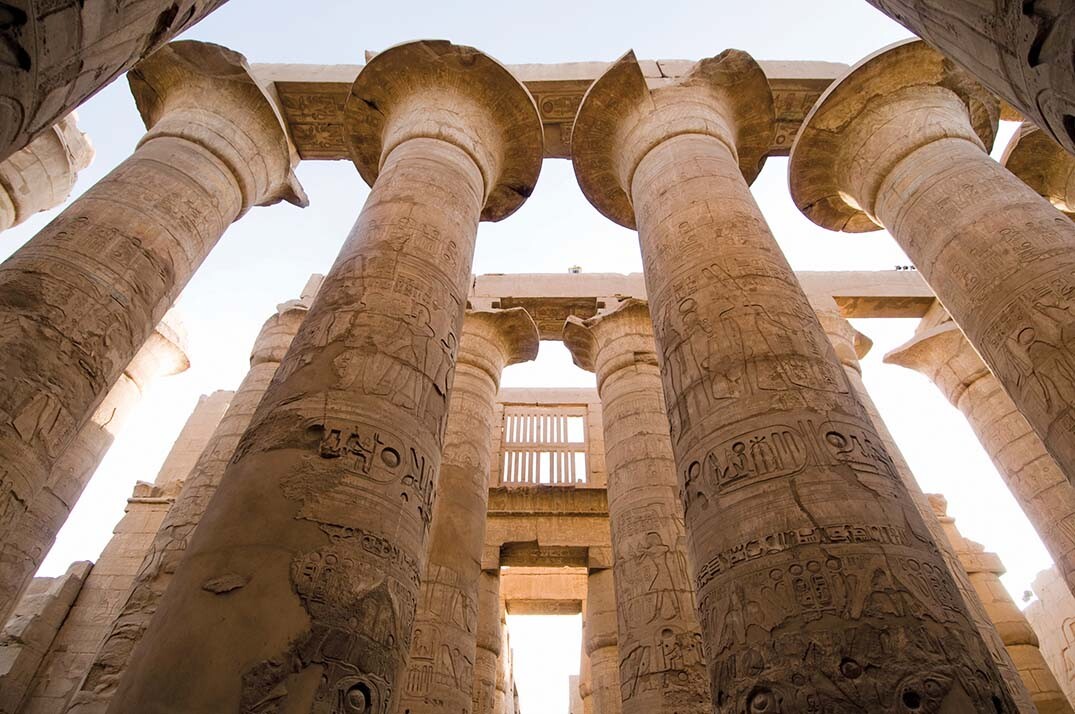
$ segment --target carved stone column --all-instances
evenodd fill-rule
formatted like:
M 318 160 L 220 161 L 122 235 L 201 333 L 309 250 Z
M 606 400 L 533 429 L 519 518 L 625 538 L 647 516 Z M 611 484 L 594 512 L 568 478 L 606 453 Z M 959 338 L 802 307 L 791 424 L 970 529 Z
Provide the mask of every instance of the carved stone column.
M 853 391 L 866 410 L 900 477 L 911 496 L 928 531 L 928 537 L 935 544 L 953 579 L 964 604 L 990 652 L 991 656 L 1020 712 L 1034 712 L 1030 696 L 1020 672 L 1013 661 L 997 628 L 983 604 L 960 558 L 955 551 L 927 496 L 923 492 L 871 397 L 864 383 L 859 358 L 865 356 L 872 346 L 872 341 L 865 335 L 859 332 L 841 315 L 831 296 L 821 298 L 810 296 L 819 320 L 835 350 Z
M 1036 126 L 1028 122 L 1024 122 L 1006 147 L 1000 163 L 1069 217 L 1075 217 L 1075 155 L 1066 151 Z
M 54 543 L 56 536 L 116 437 L 139 402 L 146 385 L 158 378 L 186 371 L 189 365 L 185 349 L 185 337 L 174 315 L 170 313 L 142 347 L 72 443 L 57 460 L 42 490 L 28 503 L 19 528 L 12 532 L 9 540 L 0 544 L 0 603 L 8 604 L 8 608 L 0 609 L 0 622 L 6 622 L 10 612 Z
M 181 41 L 156 53 L 129 75 L 135 97 L 149 130 L 136 151 L 0 266 L 0 452 L 4 458 L 0 487 L 0 542 L 7 542 L 20 527 L 26 505 L 44 488 L 57 460 L 150 335 L 183 287 L 230 223 L 254 204 L 272 203 L 287 195 L 295 199 L 290 144 L 273 106 L 249 74 L 242 56 L 216 45 Z
M 1007 101 L 1036 124 L 1044 128 L 1075 155 L 1075 64 L 1072 59 L 1075 49 L 1075 7 L 1066 1 L 1032 0 L 1028 2 L 1005 0 L 984 4 L 970 3 L 960 4 L 938 3 L 927 0 L 867 0 L 872 4 L 965 68 L 993 92 Z
M 912 500 L 863 407 L 855 397 L 825 335 L 748 189 L 768 148 L 773 129 L 772 97 L 764 73 L 746 53 L 732 50 L 698 63 L 684 79 L 650 90 L 632 54 L 618 61 L 591 87 L 578 112 L 573 137 L 575 171 L 585 194 L 606 216 L 638 231 L 678 474 L 715 710 L 722 713 L 838 709 L 849 698 L 863 710 L 883 711 L 896 705 L 994 713 L 1016 711 Z
M 0 163 L 0 231 L 19 225 L 37 212 L 51 209 L 63 203 L 68 197 L 76 181 L 78 172 L 90 164 L 94 156 L 94 151 L 88 137 L 78 129 L 76 115 L 72 113 L 38 136 L 25 147 Z
M 986 154 L 985 147 L 992 143 L 997 113 L 995 100 L 943 57 L 918 40 L 897 45 L 861 62 L 826 92 L 809 115 L 793 149 L 790 165 L 792 198 L 809 218 L 825 228 L 855 232 L 887 227 L 1043 441 L 1069 480 L 1075 481 L 1075 224 Z
M 481 572 L 478 581 L 478 607 L 476 633 L 476 651 L 474 661 L 474 684 L 472 694 L 472 710 L 474 714 L 496 714 L 496 699 L 499 658 L 502 647 L 502 642 L 500 586 L 501 581 L 499 571 L 490 571 L 486 570 Z
M 131 655 L 149 626 L 157 607 L 189 545 L 191 536 L 200 521 L 245 430 L 307 313 L 316 286 L 307 297 L 278 305 L 276 312 L 264 324 L 252 348 L 249 370 L 232 397 L 228 408 L 185 479 L 173 505 L 157 531 L 122 607 L 114 619 L 87 674 L 67 711 L 83 714 L 105 711 L 130 660 Z
M 534 102 L 523 86 L 500 65 L 474 49 L 432 40 L 400 45 L 376 55 L 357 77 L 346 105 L 346 134 L 357 168 L 373 186 L 367 202 L 235 453 L 112 703 L 113 712 L 212 712 L 252 709 L 268 701 L 283 711 L 347 706 L 355 711 L 392 711 L 397 702 L 410 646 L 438 474 L 458 339 L 462 326 L 478 220 L 500 220 L 515 211 L 531 192 L 542 161 L 542 128 Z
M 1044 445 L 942 306 L 935 302 L 922 320 L 911 340 L 885 356 L 885 361 L 915 370 L 929 377 L 951 403 L 963 413 L 1010 490 L 1039 535 L 1071 590 L 1075 593 L 1075 487 L 1067 479 L 1047 452 Z
M 496 683 L 494 698 L 494 714 L 504 714 L 506 707 L 511 651 L 509 635 L 506 622 L 506 612 L 502 600 L 498 605 L 499 614 L 498 619 L 500 642 L 500 647 L 496 666 L 497 670 Z
M 98 2 L 55 3 L 48 0 L 18 0 L 14 2 L 0 2 L 0 38 L 4 47 L 0 64 L 0 161 L 9 157 L 138 62 L 224 4 L 225 0 L 152 0 L 134 3 L 117 0 Z
M 583 625 L 583 644 L 589 664 L 589 681 L 591 689 L 593 711 L 600 714 L 619 714 L 622 710 L 621 700 L 620 655 L 617 638 L 617 603 L 612 569 L 595 569 L 590 571 L 588 578 L 588 589 Z
M 507 310 L 468 311 L 464 320 L 444 441 L 441 470 L 429 538 L 429 555 L 421 590 L 403 695 L 396 710 L 402 714 L 464 714 L 471 711 L 474 693 L 479 581 L 485 533 L 496 397 L 503 367 L 536 358 L 539 340 L 537 325 L 522 307 Z
M 578 688 L 583 710 L 583 714 L 594 714 L 592 675 L 589 656 L 586 653 L 586 644 L 584 639 L 582 646 L 580 661 L 580 672 Z M 585 614 L 583 622 L 585 623 Z M 584 631 L 583 629 L 585 639 L 585 628 Z
M 653 337 L 653 328 L 646 302 L 631 299 L 609 313 L 583 321 L 572 316 L 564 326 L 564 342 L 578 367 L 596 372 L 603 416 L 608 472 L 608 506 L 614 556 L 614 576 L 623 714 L 697 714 L 713 712 L 691 582 L 686 563 L 685 531 Z

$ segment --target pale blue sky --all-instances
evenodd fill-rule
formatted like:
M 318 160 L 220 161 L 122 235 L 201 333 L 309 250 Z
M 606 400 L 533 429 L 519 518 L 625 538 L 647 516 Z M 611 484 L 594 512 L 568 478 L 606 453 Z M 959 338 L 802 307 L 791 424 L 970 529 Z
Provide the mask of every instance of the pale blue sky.
M 441 38 L 475 46 L 508 64 L 573 61 L 610 61 L 632 47 L 640 58 L 697 59 L 733 46 L 761 58 L 852 62 L 908 34 L 862 0 L 756 0 L 750 3 L 710 1 L 529 3 L 483 2 L 353 2 L 341 0 L 280 0 L 232 0 L 184 37 L 220 43 L 245 54 L 252 63 L 361 64 L 364 52 L 419 38 Z M 186 289 L 179 303 L 191 337 L 191 370 L 155 385 L 105 461 L 42 570 L 43 574 L 61 573 L 72 559 L 95 559 L 120 515 L 135 480 L 151 480 L 199 394 L 236 386 L 246 370 L 248 350 L 258 328 L 276 304 L 296 296 L 310 274 L 327 271 L 368 192 L 348 162 L 304 162 L 297 171 L 312 200 L 305 211 L 288 206 L 253 210 L 229 231 Z M 1001 554 L 1010 571 L 1005 583 L 1018 594 L 1050 561 L 964 421 L 924 377 L 878 362 L 882 354 L 911 336 L 914 320 L 858 321 L 877 344 L 864 369 L 867 383 L 925 490 L 945 492 L 963 533 Z M 547 160 L 535 194 L 519 212 L 499 225 L 482 224 L 474 272 L 561 272 L 578 263 L 587 272 L 633 272 L 641 269 L 635 235 L 604 220 L 581 196 L 568 161 Z M 799 214 L 788 197 L 785 159 L 771 159 L 752 189 L 795 269 L 888 269 L 908 262 L 886 233 L 844 237 L 817 229 Z M 525 713 L 566 713 L 566 673 L 577 669 L 578 617 L 551 623 L 512 623 Z M 76 196 L 129 155 L 143 130 L 125 81 L 119 80 L 80 109 L 80 123 L 98 148 L 96 162 L 80 176 Z M 505 386 L 593 386 L 593 376 L 573 368 L 559 343 L 544 343 L 538 363 L 508 369 Z M 52 211 L 0 236 L 0 257 L 6 257 L 55 215 Z

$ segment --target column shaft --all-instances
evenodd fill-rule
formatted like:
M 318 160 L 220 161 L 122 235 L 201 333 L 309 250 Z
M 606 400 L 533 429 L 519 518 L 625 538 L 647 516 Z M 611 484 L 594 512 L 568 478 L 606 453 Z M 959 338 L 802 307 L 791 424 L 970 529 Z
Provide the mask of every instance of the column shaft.
M 591 570 L 588 579 L 588 590 L 583 627 L 584 646 L 589 660 L 591 692 L 594 712 L 602 714 L 618 714 L 622 713 L 620 671 L 620 655 L 617 640 L 617 603 L 612 569 Z
M 502 648 L 500 620 L 500 575 L 499 571 L 481 571 L 478 582 L 478 613 L 476 633 L 476 652 L 474 662 L 474 683 L 472 695 L 474 714 L 496 714 L 496 689 L 498 674 L 498 659 Z

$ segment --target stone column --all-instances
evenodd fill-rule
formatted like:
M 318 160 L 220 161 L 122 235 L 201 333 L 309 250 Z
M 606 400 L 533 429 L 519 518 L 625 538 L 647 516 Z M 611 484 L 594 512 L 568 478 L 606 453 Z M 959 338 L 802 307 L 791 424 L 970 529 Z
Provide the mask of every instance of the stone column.
M 287 195 L 295 200 L 289 141 L 273 106 L 249 74 L 243 57 L 219 46 L 181 41 L 156 53 L 129 75 L 133 91 L 149 131 L 132 156 L 77 200 L 0 266 L 0 454 L 5 455 L 0 484 L 0 542 L 7 542 L 20 527 L 26 505 L 43 489 L 57 460 L 150 335 L 185 284 L 230 223 L 254 204 L 272 203 Z
M 1029 424 L 941 305 L 935 302 L 922 320 L 911 340 L 885 356 L 885 361 L 915 370 L 929 377 L 951 403 L 963 413 L 1010 490 L 1042 540 L 1071 590 L 1075 593 L 1075 487 L 1063 474 Z
M 0 76 L 0 161 L 26 145 L 138 62 L 224 4 L 225 0 L 152 0 L 134 3 L 112 0 L 56 4 L 47 0 L 23 0 L 17 3 L 0 3 L 0 32 L 4 45 Z
M 441 471 L 429 538 L 429 555 L 419 600 L 403 695 L 397 709 L 399 713 L 459 714 L 471 711 L 475 677 L 476 623 L 479 595 L 478 586 L 485 535 L 496 396 L 504 366 L 535 359 L 540 341 L 537 326 L 524 308 L 507 310 L 468 311 L 464 320 L 444 441 Z
M 8 606 L 0 608 L 0 622 L 4 622 L 55 541 L 56 536 L 113 442 L 140 401 L 145 387 L 157 378 L 185 371 L 189 366 L 185 348 L 186 337 L 173 313 L 169 313 L 135 356 L 90 419 L 80 430 L 75 440 L 56 461 L 43 489 L 27 504 L 20 525 L 0 547 L 0 603 Z
M 1075 276 L 1075 224 L 987 155 L 985 148 L 992 142 L 997 116 L 995 100 L 953 65 L 919 40 L 897 45 L 861 62 L 826 92 L 809 115 L 793 149 L 790 164 L 792 198 L 812 221 L 827 228 L 855 232 L 887 227 L 1043 441 L 1069 481 L 1075 481 Z
M 586 653 L 585 632 L 585 624 L 583 624 L 583 638 L 582 649 L 580 659 L 580 672 L 578 688 L 583 710 L 583 714 L 594 714 L 592 675 L 590 664 L 590 659 Z M 583 623 L 585 623 L 585 614 L 583 618 Z
M 509 686 L 511 649 L 506 620 L 506 611 L 502 601 L 498 604 L 499 612 L 499 626 L 500 646 L 497 663 L 497 673 L 494 697 L 494 713 L 499 714 L 505 714 L 507 703 L 507 691 Z
M 611 312 L 584 321 L 571 316 L 564 327 L 564 340 L 577 366 L 596 373 L 603 415 L 608 474 L 608 506 L 614 558 L 613 573 L 616 600 L 620 682 L 623 714 L 699 714 L 713 712 L 690 576 L 687 569 L 684 523 L 654 343 L 652 323 L 646 302 L 630 299 Z
M 500 575 L 498 571 L 481 571 L 478 581 L 478 611 L 476 631 L 476 651 L 474 661 L 474 682 L 472 694 L 472 710 L 474 714 L 496 714 L 496 698 L 499 658 L 502 647 L 502 633 L 500 615 Z
M 612 569 L 594 569 L 589 572 L 586 606 L 583 623 L 583 645 L 589 665 L 589 681 L 594 712 L 601 714 L 619 714 L 622 710 L 621 700 L 620 653 L 617 638 L 617 608 L 616 595 Z
M 991 620 L 995 624 L 1012 659 L 1015 663 L 1026 687 L 1039 714 L 1072 714 L 1073 710 L 1039 649 L 1037 636 L 998 577 L 1006 572 L 996 553 L 985 552 L 982 545 L 964 538 L 957 529 L 953 518 L 947 515 L 947 502 L 943 496 L 932 494 L 928 498 L 937 518 L 943 526 L 948 541 L 954 549 L 967 572 Z
M 579 688 L 579 676 L 573 675 L 569 677 L 569 690 L 568 694 L 569 708 L 569 714 L 584 714 L 583 709 L 583 705 Z
M 1054 568 L 1049 568 L 1037 574 L 1032 584 L 1033 593 L 1036 597 L 1022 612 L 1035 631 L 1041 652 L 1071 704 L 1075 705 L 1075 599 L 1064 580 Z
M 112 537 L 98 558 L 36 675 L 30 695 L 20 714 L 56 714 L 63 712 L 92 663 L 104 636 L 128 594 L 142 561 L 149 549 L 155 534 L 173 502 L 180 485 L 172 478 L 176 472 L 169 463 L 174 457 L 184 458 L 183 450 L 173 448 L 153 483 L 138 481 L 127 503 L 124 515 L 114 528 Z M 175 442 L 203 447 L 225 411 L 232 396 L 231 392 L 219 391 L 200 399 Z
M 25 147 L 0 163 L 0 231 L 19 225 L 34 214 L 60 205 L 67 199 L 76 181 L 78 172 L 90 165 L 95 153 L 88 137 L 78 129 L 76 115 L 72 113 L 38 136 Z
M 232 397 L 227 410 L 201 449 L 172 506 L 156 533 L 146 554 L 129 593 L 105 636 L 92 665 L 74 697 L 68 711 L 84 714 L 105 711 L 135 648 L 148 627 L 157 607 L 189 545 L 191 535 L 199 523 L 246 428 L 306 315 L 316 287 L 316 276 L 311 290 L 306 291 L 308 296 L 278 305 L 276 313 L 264 323 L 251 351 L 249 370 Z
M 1024 121 L 1005 149 L 1000 163 L 1022 180 L 1032 189 L 1070 217 L 1075 218 L 1075 155 L 1067 152 L 1036 126 Z
M 1075 154 L 1075 64 L 1072 60 L 1075 44 L 1075 10 L 1069 2 L 1003 0 L 982 5 L 938 3 L 927 0 L 867 0 L 874 6 L 928 42 L 967 70 L 993 92 L 1010 103 L 1031 121 L 1044 128 L 1071 153 Z
M 615 63 L 590 89 L 579 110 L 573 136 L 575 170 L 584 193 L 605 216 L 638 230 L 680 488 L 716 712 L 843 709 L 848 698 L 860 709 L 883 712 L 899 700 L 908 708 L 988 712 L 1016 710 L 913 502 L 862 405 L 856 399 L 824 333 L 748 189 L 768 150 L 773 128 L 772 97 L 763 71 L 746 53 L 732 50 L 699 62 L 684 79 L 651 90 L 632 54 Z
M 373 186 L 367 202 L 237 449 L 111 705 L 111 712 L 212 712 L 251 709 L 270 701 L 282 711 L 346 706 L 355 711 L 392 711 L 397 703 L 411 641 L 450 395 L 478 221 L 503 219 L 519 207 L 532 190 L 542 161 L 542 129 L 533 98 L 502 66 L 476 50 L 433 40 L 398 45 L 375 56 L 360 73 L 347 100 L 345 133 L 358 170 Z
M 840 361 L 853 391 L 869 415 L 876 431 L 892 460 L 894 467 L 911 496 L 928 532 L 928 538 L 935 543 L 968 613 L 975 624 L 997 668 L 1021 712 L 1033 712 L 1033 705 L 1021 674 L 1012 660 L 1001 636 L 981 600 L 960 558 L 954 550 L 928 498 L 923 492 L 865 386 L 859 361 L 872 348 L 872 341 L 865 335 L 859 332 L 843 317 L 831 296 L 810 296 L 816 313 Z

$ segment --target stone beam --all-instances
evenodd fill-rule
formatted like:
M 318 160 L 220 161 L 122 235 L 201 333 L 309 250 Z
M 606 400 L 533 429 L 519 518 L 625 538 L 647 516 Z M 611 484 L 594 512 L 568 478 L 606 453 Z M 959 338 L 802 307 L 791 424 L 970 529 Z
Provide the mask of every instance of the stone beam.
M 304 159 L 336 160 L 350 158 L 341 132 L 343 105 L 362 65 L 260 64 L 252 68 L 260 83 L 276 96 L 300 156 Z M 570 140 L 575 114 L 586 90 L 609 65 L 604 62 L 579 62 L 575 63 L 508 65 L 508 69 L 527 86 L 538 104 L 544 129 L 546 158 L 570 158 Z M 841 63 L 805 61 L 761 61 L 761 65 L 767 76 L 773 93 L 776 116 L 776 130 L 770 151 L 771 155 L 786 155 L 803 119 L 824 90 L 849 67 Z M 648 60 L 640 62 L 648 82 L 654 87 L 669 83 L 687 73 L 694 62 L 690 60 Z
M 509 615 L 561 615 L 580 614 L 587 591 L 587 572 L 580 568 L 555 568 L 509 567 L 501 571 L 501 585 L 500 594 Z

